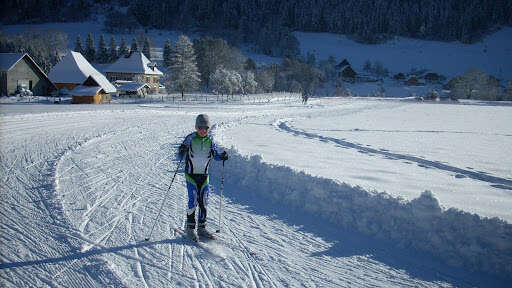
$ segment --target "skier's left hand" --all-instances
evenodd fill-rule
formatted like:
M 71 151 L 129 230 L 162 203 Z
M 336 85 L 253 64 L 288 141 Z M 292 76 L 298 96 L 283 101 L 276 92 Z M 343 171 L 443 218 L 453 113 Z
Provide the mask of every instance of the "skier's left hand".
M 228 160 L 228 155 L 226 151 L 222 152 L 220 156 L 221 160 L 225 161 Z

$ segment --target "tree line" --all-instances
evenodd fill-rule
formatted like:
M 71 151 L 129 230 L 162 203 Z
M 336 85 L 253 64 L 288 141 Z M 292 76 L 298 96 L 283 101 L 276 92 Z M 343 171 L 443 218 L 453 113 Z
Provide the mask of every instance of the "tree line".
M 128 57 L 133 52 L 142 52 L 150 60 L 152 55 L 151 48 L 152 46 L 150 38 L 143 33 L 136 35 L 132 38 L 130 46 L 128 46 L 125 37 L 122 37 L 121 42 L 118 44 L 115 38 L 111 36 L 107 45 L 104 35 L 100 35 L 97 47 L 95 45 L 93 34 L 89 33 L 84 44 L 80 35 L 77 36 L 74 47 L 74 51 L 79 52 L 90 62 L 102 64 L 106 64 L 113 63 L 121 57 Z
M 66 21 L 81 21 L 94 16 L 97 11 L 106 11 L 105 29 L 109 32 L 132 31 L 138 27 L 180 30 L 198 29 L 212 33 L 223 33 L 222 37 L 231 41 L 241 41 L 255 44 L 266 53 L 276 56 L 292 56 L 296 51 L 295 40 L 290 31 L 332 32 L 351 35 L 357 40 L 368 43 L 375 43 L 396 35 L 416 38 L 451 41 L 456 40 L 466 43 L 475 42 L 497 25 L 512 25 L 512 1 L 494 0 L 371 0 L 367 1 L 349 0 L 291 0 L 287 1 L 273 0 L 190 0 L 184 1 L 162 0 L 5 0 L 0 14 L 3 24 Z

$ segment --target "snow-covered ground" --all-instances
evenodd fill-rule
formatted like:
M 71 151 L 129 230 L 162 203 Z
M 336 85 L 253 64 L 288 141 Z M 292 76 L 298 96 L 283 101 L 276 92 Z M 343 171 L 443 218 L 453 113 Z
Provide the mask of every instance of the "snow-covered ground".
M 5 286 L 87 287 L 91 286 L 172 287 L 505 287 L 510 285 L 512 272 L 512 169 L 510 152 L 512 145 L 511 106 L 469 102 L 460 104 L 422 103 L 404 100 L 341 98 L 317 98 L 305 106 L 291 100 L 262 104 L 187 104 L 165 103 L 92 105 L 60 105 L 0 103 L 1 198 L 0 221 L 0 282 Z M 226 163 L 222 230 L 218 241 L 202 243 L 202 248 L 189 243 L 170 229 L 184 224 L 185 191 L 183 174 L 179 173 L 167 196 L 168 186 L 178 164 L 175 153 L 184 136 L 193 129 L 195 115 L 208 112 L 214 124 L 212 133 L 219 144 L 231 154 Z M 217 229 L 221 167 L 217 161 L 211 169 L 212 192 L 209 205 L 210 230 Z M 154 222 L 156 226 L 150 241 L 145 241 Z M 157 218 L 159 207 L 165 198 L 161 216 Z

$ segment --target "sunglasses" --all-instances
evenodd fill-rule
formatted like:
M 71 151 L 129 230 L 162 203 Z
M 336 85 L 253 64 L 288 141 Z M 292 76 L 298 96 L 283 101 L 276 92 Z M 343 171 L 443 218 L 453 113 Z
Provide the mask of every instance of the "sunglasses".
M 207 130 L 210 128 L 208 127 L 198 127 L 199 130 Z

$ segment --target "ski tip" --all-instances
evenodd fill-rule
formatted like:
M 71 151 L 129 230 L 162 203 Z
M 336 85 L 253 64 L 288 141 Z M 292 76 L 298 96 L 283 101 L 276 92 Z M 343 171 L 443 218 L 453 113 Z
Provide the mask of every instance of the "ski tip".
M 146 242 L 150 240 L 150 238 L 146 238 L 144 239 Z

